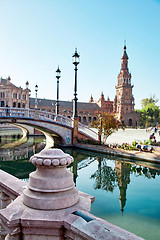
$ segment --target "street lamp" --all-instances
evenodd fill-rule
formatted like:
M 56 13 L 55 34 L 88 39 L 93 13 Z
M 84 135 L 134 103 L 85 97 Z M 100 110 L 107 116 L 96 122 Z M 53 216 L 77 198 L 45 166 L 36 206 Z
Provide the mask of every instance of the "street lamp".
M 98 116 L 100 121 L 99 132 L 99 140 L 101 146 L 101 142 L 102 128 L 102 115 L 100 113 Z
M 72 57 L 73 63 L 75 66 L 75 81 L 74 92 L 73 107 L 73 117 L 76 118 L 78 117 L 77 112 L 77 99 L 78 101 L 77 96 L 77 69 L 78 71 L 77 66 L 79 64 L 79 60 L 80 56 L 77 52 L 77 48 L 75 48 L 75 52 Z
M 35 88 L 35 98 L 36 96 L 35 101 L 35 110 L 37 110 L 38 106 L 37 98 L 38 86 L 36 83 Z
M 59 80 L 61 76 L 61 72 L 59 68 L 59 64 L 58 67 L 56 71 L 57 85 L 57 95 L 56 108 L 56 113 L 58 116 L 59 112 Z

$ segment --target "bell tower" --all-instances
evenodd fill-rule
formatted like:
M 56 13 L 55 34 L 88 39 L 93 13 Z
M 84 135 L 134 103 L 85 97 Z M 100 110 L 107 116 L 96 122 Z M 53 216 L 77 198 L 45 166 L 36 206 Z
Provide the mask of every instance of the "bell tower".
M 134 98 L 132 94 L 132 91 L 133 85 L 131 85 L 131 74 L 129 73 L 128 64 L 128 56 L 126 52 L 126 43 L 124 43 L 124 50 L 121 59 L 121 67 L 120 72 L 118 75 L 118 83 L 116 87 L 116 94 L 114 102 L 114 107 L 113 111 L 117 114 L 118 119 L 120 120 L 122 119 L 124 114 L 129 114 L 134 112 Z

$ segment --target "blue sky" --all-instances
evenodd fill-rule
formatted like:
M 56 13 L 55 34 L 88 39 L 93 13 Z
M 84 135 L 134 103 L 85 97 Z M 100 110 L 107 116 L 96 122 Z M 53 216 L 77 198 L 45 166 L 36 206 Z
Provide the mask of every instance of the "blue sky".
M 80 55 L 80 63 L 78 67 L 78 101 L 88 101 L 92 93 L 94 100 L 98 100 L 102 91 L 107 100 L 108 95 L 112 101 L 115 95 L 115 86 L 117 83 L 117 76 L 120 70 L 124 40 L 126 40 L 127 47 L 127 51 L 129 58 L 129 69 L 132 75 L 132 83 L 134 84 L 133 93 L 135 100 L 135 108 L 140 108 L 142 99 L 155 95 L 159 99 L 160 80 L 160 1 L 156 0 L 83 0 L 79 1 L 71 0 L 0 0 L 0 75 L 4 78 L 10 76 L 14 85 L 25 87 L 25 82 L 28 80 L 30 84 L 31 96 L 35 96 L 34 86 L 38 83 L 38 97 L 52 99 L 56 99 L 56 81 L 55 72 L 59 64 L 62 74 L 60 81 L 60 100 L 72 100 L 74 87 L 74 67 L 72 63 L 72 55 L 76 46 Z

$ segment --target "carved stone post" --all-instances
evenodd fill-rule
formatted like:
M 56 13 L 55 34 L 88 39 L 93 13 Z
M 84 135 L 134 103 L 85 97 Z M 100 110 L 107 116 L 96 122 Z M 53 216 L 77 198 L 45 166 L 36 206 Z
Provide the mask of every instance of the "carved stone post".
M 23 203 L 27 206 L 31 208 L 42 210 L 49 210 L 62 209 L 70 207 L 76 204 L 79 199 L 78 190 L 75 186 L 73 181 L 73 177 L 71 172 L 67 171 L 66 167 L 73 162 L 73 158 L 69 154 L 65 154 L 62 150 L 58 149 L 48 149 L 42 151 L 38 154 L 33 155 L 30 160 L 32 164 L 36 166 L 36 171 L 30 174 L 28 188 L 24 190 Z
M 73 174 L 65 168 L 73 162 L 73 157 L 59 149 L 46 149 L 31 157 L 30 162 L 36 166 L 36 171 L 30 174 L 28 187 L 24 190 L 23 194 L 15 199 L 6 209 L 0 211 L 0 218 L 2 219 L 3 225 L 9 234 L 6 239 L 9 240 L 19 240 L 23 239 L 28 240 L 44 240 L 48 239 L 53 240 L 58 240 L 65 239 L 65 227 L 71 228 L 67 220 L 72 221 L 78 218 L 73 213 L 79 210 L 89 212 L 91 204 L 91 196 L 78 191 L 73 181 Z

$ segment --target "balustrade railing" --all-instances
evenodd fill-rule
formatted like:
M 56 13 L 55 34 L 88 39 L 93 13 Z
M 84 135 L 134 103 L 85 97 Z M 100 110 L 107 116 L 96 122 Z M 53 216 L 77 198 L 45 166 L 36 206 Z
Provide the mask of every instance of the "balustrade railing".
M 32 109 L 18 108 L 0 107 L 0 117 L 15 117 L 28 118 L 32 119 L 45 120 L 53 122 L 61 123 L 63 124 L 71 127 L 72 125 L 73 120 L 67 117 L 61 115 L 57 115 L 54 113 L 43 111 Z
M 84 133 L 86 135 L 87 135 L 95 140 L 98 140 L 98 133 L 97 133 L 95 129 L 95 131 L 87 126 L 80 123 L 79 122 L 78 127 L 79 132 Z
M 12 201 L 22 194 L 23 191 L 27 184 L 27 183 L 22 181 L 11 175 L 1 170 L 0 171 L 0 209 L 3 209 L 7 207 L 11 202 Z M 1 240 L 5 240 L 6 236 L 8 233 L 3 227 L 1 224 L 0 229 L 0 238 Z

